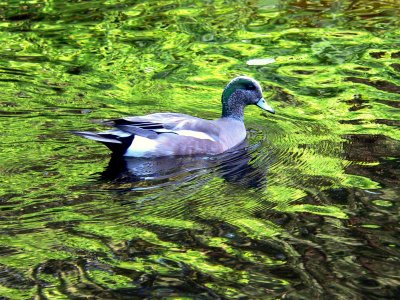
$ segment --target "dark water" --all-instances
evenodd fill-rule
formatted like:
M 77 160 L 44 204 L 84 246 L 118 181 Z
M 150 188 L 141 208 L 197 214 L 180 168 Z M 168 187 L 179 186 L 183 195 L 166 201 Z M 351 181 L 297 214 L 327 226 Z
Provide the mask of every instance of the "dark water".
M 399 171 L 400 155 L 400 7 L 398 1 L 114 1 L 33 1 L 0 1 L 0 138 L 0 209 L 0 294 L 3 299 L 175 299 L 396 299 L 400 297 Z M 246 125 L 249 133 L 246 148 L 215 157 L 145 160 L 111 160 L 106 147 L 69 134 L 71 130 L 93 130 L 103 128 L 95 120 L 163 111 L 188 113 L 205 118 L 219 118 L 221 92 L 226 83 L 236 75 L 253 76 L 263 84 L 266 96 L 278 113 L 272 117 L 253 107 L 246 110 Z

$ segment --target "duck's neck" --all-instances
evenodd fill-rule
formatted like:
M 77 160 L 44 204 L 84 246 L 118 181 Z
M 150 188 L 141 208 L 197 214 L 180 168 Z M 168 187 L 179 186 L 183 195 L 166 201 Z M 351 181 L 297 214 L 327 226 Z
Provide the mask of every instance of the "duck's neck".
M 235 95 L 235 93 L 228 98 L 230 99 L 222 99 L 222 117 L 225 118 L 231 118 L 242 121 L 244 120 L 244 112 L 245 104 L 241 98 L 242 97 L 236 97 L 239 95 Z
M 225 118 L 231 118 L 242 121 L 244 120 L 244 106 L 240 106 L 234 107 L 229 106 L 227 107 L 223 107 L 222 113 L 222 117 Z

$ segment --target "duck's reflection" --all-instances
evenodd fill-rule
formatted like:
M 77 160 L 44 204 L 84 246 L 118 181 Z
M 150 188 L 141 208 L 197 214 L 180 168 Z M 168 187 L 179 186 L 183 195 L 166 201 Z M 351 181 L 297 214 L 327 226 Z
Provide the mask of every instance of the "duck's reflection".
M 266 177 L 267 170 L 267 166 L 260 167 L 253 163 L 252 158 L 247 149 L 241 149 L 239 152 L 232 153 L 228 156 L 222 158 L 219 162 L 219 172 L 221 176 L 228 182 L 236 184 L 242 186 L 252 188 L 260 188 L 265 187 L 267 178 Z
M 266 183 L 266 176 L 267 166 L 259 167 L 252 161 L 252 157 L 246 147 L 242 147 L 221 155 L 211 157 L 191 156 L 176 157 L 144 158 L 133 158 L 117 156 L 110 159 L 109 164 L 102 174 L 102 179 L 122 183 L 132 183 L 147 180 L 153 180 L 157 181 L 164 180 L 168 180 L 179 177 L 191 176 L 197 173 L 212 173 L 223 178 L 228 182 L 245 187 L 252 188 L 262 188 Z

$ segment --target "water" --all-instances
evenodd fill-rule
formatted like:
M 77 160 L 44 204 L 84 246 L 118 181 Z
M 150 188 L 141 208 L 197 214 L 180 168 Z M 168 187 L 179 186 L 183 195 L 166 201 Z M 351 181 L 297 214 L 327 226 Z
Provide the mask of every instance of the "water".
M 349 299 L 400 298 L 399 174 L 400 11 L 397 1 L 120 1 L 102 1 L 9 1 L 0 3 L 0 117 L 1 135 L 0 198 L 0 295 L 5 299 L 87 299 L 139 299 L 143 298 L 228 299 L 312 299 L 316 298 Z M 97 130 L 103 128 L 96 120 L 163 111 L 183 112 L 205 118 L 217 118 L 220 113 L 220 96 L 226 83 L 234 77 L 242 74 L 254 77 L 261 82 L 276 115 L 264 114 L 254 106 L 246 110 L 245 118 L 249 136 L 244 149 L 216 157 L 145 160 L 111 160 L 106 147 L 70 134 L 70 130 Z

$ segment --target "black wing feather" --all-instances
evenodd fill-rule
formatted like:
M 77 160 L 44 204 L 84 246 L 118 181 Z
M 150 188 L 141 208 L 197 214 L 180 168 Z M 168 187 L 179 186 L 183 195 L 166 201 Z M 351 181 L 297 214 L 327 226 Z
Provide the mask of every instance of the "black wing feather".
M 164 125 L 160 123 L 148 122 L 143 121 L 143 122 L 134 121 L 130 121 L 125 119 L 117 119 L 111 121 L 111 124 L 116 127 L 123 125 L 128 125 L 138 127 L 144 129 L 154 129 L 152 130 L 159 129 L 165 129 Z

